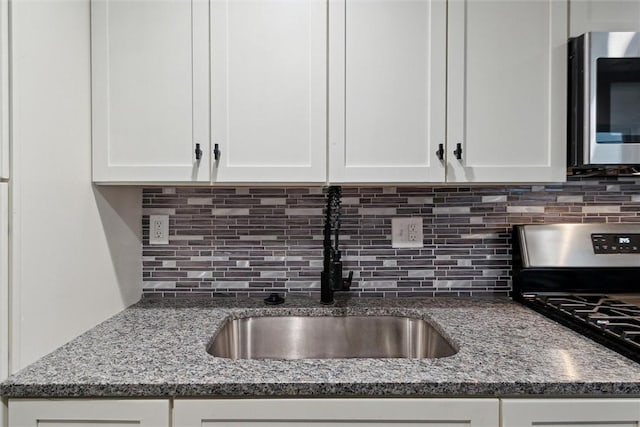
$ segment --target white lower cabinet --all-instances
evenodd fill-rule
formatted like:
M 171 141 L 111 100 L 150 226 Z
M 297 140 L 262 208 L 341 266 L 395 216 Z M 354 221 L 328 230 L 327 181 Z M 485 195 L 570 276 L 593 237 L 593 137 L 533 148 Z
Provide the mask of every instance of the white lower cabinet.
M 135 426 L 144 427 L 168 427 L 170 416 L 170 402 L 166 400 L 128 400 L 94 399 L 87 400 L 77 399 L 54 400 L 32 399 L 9 399 L 9 426 L 16 427 L 127 427 Z
M 640 399 L 613 399 L 501 399 L 501 427 L 531 427 L 535 426 L 554 427 L 603 427 L 607 426 L 624 427 L 637 427 L 640 423 Z
M 499 408 L 498 399 L 412 399 L 397 398 L 393 399 L 250 399 L 208 400 L 178 400 L 174 402 L 173 427 L 207 427 L 211 426 L 274 427 L 278 426 L 299 427 L 305 426 L 324 427 L 364 426 L 369 427 L 376 427 L 404 425 L 410 426 L 449 427 L 482 427 L 497 426 L 499 422 Z
M 16 427 L 170 427 L 274 427 L 278 426 L 297 427 L 307 426 L 320 427 L 388 427 L 392 426 L 467 427 L 638 427 L 640 423 L 640 398 L 566 399 L 428 398 L 352 398 L 338 399 L 322 398 L 318 399 L 175 399 L 171 410 L 171 400 L 110 399 L 9 399 L 9 427 Z

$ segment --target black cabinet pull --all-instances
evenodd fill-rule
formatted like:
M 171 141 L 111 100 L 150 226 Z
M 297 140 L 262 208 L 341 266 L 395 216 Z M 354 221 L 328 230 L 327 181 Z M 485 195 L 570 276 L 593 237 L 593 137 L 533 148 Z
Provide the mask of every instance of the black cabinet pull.
M 196 160 L 200 160 L 202 158 L 202 154 L 203 154 L 199 143 L 196 143 L 195 148 L 195 156 Z
M 220 158 L 221 151 L 219 149 L 219 144 L 217 143 L 214 144 L 214 148 L 213 152 L 214 154 L 214 158 L 217 162 Z
M 439 144 L 439 147 L 437 151 L 436 150 L 436 154 L 439 160 L 444 160 L 444 144 Z
M 456 158 L 456 159 L 461 160 L 462 158 L 462 148 L 461 143 L 457 143 L 456 149 L 453 152 Z

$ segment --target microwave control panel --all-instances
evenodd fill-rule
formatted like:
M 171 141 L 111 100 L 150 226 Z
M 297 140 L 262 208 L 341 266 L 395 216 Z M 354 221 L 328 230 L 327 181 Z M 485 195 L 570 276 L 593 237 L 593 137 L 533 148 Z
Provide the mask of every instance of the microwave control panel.
M 640 253 L 640 234 L 591 234 L 591 238 L 593 249 L 595 254 L 614 254 L 619 253 L 623 254 L 632 253 Z

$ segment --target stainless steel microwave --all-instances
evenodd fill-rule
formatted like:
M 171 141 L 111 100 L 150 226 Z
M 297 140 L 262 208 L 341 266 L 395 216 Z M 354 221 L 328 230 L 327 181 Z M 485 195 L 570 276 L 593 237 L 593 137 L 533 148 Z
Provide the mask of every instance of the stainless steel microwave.
M 640 165 L 640 32 L 591 32 L 569 40 L 569 105 L 568 142 L 568 167 L 620 165 Z

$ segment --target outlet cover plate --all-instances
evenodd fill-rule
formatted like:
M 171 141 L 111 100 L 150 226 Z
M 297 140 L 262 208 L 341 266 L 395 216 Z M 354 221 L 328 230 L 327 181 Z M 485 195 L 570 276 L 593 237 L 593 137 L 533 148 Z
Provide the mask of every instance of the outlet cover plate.
M 169 215 L 150 215 L 149 220 L 149 244 L 169 244 Z
M 420 248 L 424 247 L 423 222 L 421 217 L 404 217 L 400 218 L 392 218 L 392 248 Z

